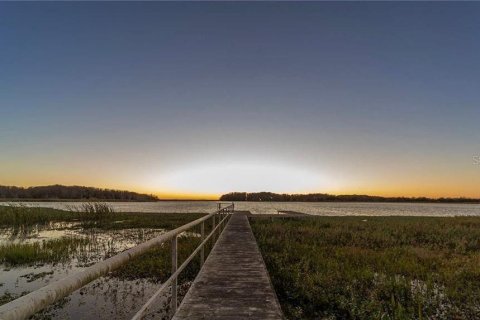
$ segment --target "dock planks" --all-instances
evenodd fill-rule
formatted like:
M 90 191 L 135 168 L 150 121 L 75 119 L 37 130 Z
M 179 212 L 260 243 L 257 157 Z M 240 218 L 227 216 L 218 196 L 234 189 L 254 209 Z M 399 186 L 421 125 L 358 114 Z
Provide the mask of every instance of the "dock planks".
M 251 229 L 246 213 L 236 212 L 232 217 L 213 249 L 173 318 L 174 320 L 219 319 L 231 320 L 236 319 L 263 319 L 268 320 L 284 319 L 283 315 L 274 291 L 270 282 L 269 276 Z

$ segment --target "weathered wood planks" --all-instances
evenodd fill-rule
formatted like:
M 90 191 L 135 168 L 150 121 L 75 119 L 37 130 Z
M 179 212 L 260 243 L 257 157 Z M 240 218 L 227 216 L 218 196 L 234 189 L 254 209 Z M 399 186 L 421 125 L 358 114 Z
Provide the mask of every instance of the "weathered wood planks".
M 284 319 L 262 258 L 245 213 L 236 212 L 231 219 L 206 261 L 204 266 L 198 275 L 175 315 L 173 320 L 218 319 Z

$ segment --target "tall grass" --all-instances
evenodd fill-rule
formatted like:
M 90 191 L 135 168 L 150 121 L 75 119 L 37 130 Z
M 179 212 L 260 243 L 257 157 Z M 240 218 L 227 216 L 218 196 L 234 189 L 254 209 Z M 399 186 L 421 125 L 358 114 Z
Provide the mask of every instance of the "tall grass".
M 480 267 L 480 218 L 471 217 L 453 218 L 398 217 L 313 217 L 304 219 L 284 218 L 273 219 L 251 218 L 252 226 L 283 309 L 289 319 L 480 319 Z
M 151 249 L 141 256 L 137 257 L 113 273 L 114 276 L 125 279 L 130 279 L 147 278 L 156 281 L 162 282 L 166 280 L 170 277 L 172 268 L 171 265 L 171 252 L 170 243 L 165 243 L 164 245 Z M 200 238 L 194 237 L 180 237 L 178 240 L 178 266 L 196 249 L 200 242 Z M 200 269 L 200 265 L 199 254 L 193 259 L 179 276 L 179 282 L 192 281 Z M 206 247 L 206 256 L 211 251 L 211 244 Z
M 5 227 L 44 225 L 51 222 L 66 221 L 99 220 L 109 218 L 115 213 L 112 207 L 105 203 L 97 202 L 83 203 L 80 207 L 70 207 L 68 211 L 50 208 L 32 207 L 28 207 L 21 204 L 17 204 L 11 203 L 4 206 L 0 206 L 0 226 Z
M 2 245 L 0 247 L 0 263 L 6 264 L 8 266 L 43 263 L 49 263 L 66 262 L 81 250 L 85 251 L 86 246 L 89 244 L 89 240 L 85 238 L 73 237 L 61 237 L 63 238 L 49 240 L 41 242 L 29 243 L 14 243 Z
M 115 212 L 111 206 L 106 203 L 96 202 L 92 202 L 94 203 L 88 202 L 90 203 L 86 203 L 82 204 L 80 212 L 95 216 L 102 216 L 112 214 Z
M 10 204 L 6 205 L 0 205 L 0 227 L 16 227 L 38 225 L 42 225 L 57 221 L 71 221 L 80 219 L 80 214 L 75 212 L 70 212 L 56 209 L 48 208 L 27 207 L 19 204 Z
M 11 204 L 6 206 L 0 206 L 0 227 L 7 228 L 26 228 L 34 226 L 47 226 L 53 222 L 65 222 L 78 221 L 82 222 L 83 227 L 87 228 L 92 227 L 107 229 L 142 228 L 159 228 L 172 229 L 204 216 L 204 213 L 137 213 L 115 212 L 108 204 L 99 202 L 93 203 L 86 203 L 78 207 L 69 207 L 69 211 L 48 208 L 30 207 L 15 204 Z
M 168 230 L 177 228 L 192 221 L 200 218 L 206 214 L 200 213 L 128 213 L 118 212 L 110 219 L 102 219 L 95 222 L 95 227 L 107 230 L 133 228 L 151 228 L 166 229 Z M 85 227 L 89 227 L 90 225 L 87 220 L 84 224 Z
M 22 237 L 43 228 L 54 228 L 53 222 L 74 221 L 81 222 L 71 228 L 81 229 L 88 234 L 92 233 L 93 237 L 65 237 L 34 243 L 8 243 L 0 246 L 0 264 L 6 264 L 10 266 L 51 262 L 51 263 L 62 262 L 75 257 L 82 258 L 79 254 L 93 249 L 84 247 L 88 244 L 95 246 L 95 236 L 109 230 L 136 229 L 162 229 L 171 230 L 205 215 L 200 213 L 116 213 L 108 205 L 101 203 L 86 203 L 79 207 L 70 209 L 76 211 L 66 211 L 44 208 L 33 208 L 15 205 L 0 207 L 0 217 L 1 225 L 12 239 L 17 237 L 20 232 Z M 210 226 L 206 224 L 206 232 L 210 231 Z

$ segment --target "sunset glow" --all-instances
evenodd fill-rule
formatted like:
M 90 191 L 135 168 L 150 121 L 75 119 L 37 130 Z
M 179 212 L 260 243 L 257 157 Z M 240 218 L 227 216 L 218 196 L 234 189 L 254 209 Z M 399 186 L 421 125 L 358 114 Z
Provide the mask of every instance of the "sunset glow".
M 0 53 L 0 185 L 28 186 L 52 184 L 79 185 L 123 189 L 156 194 L 163 198 L 213 198 L 230 191 L 266 191 L 291 193 L 318 192 L 338 194 L 350 193 L 401 196 L 458 197 L 480 197 L 480 140 L 480 104 L 478 59 L 480 55 L 479 22 L 473 3 L 455 7 L 450 4 L 402 3 L 361 5 L 353 3 L 239 3 L 144 3 L 140 6 L 134 3 L 93 3 L 50 3 L 34 6 L 24 3 L 2 3 L 0 12 L 2 49 Z
M 213 194 L 221 194 L 228 190 L 247 190 L 252 192 L 256 192 L 268 190 L 274 192 L 287 192 L 292 193 L 311 192 L 328 188 L 328 181 L 317 173 L 285 165 L 253 162 L 213 163 L 202 165 L 192 165 L 192 167 L 187 169 L 164 174 L 159 180 L 161 185 L 169 186 L 172 191 L 176 191 L 180 193 L 193 193 L 198 190 Z

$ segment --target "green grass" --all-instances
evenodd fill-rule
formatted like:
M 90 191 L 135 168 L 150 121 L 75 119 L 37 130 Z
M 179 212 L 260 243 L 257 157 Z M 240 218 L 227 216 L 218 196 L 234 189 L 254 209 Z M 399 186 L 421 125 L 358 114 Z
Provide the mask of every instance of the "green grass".
M 171 242 L 169 241 L 162 245 L 148 251 L 140 256 L 135 258 L 112 274 L 113 276 L 129 280 L 141 278 L 147 278 L 154 281 L 162 282 L 168 279 L 171 274 Z M 178 237 L 177 243 L 178 253 L 178 268 L 198 246 L 201 242 L 200 233 L 200 225 L 197 225 Z M 162 218 L 165 215 L 170 219 L 159 219 L 157 223 L 163 223 L 163 227 L 172 229 L 185 224 L 200 217 L 196 214 L 162 214 Z M 179 283 L 193 280 L 200 269 L 200 253 L 198 253 L 179 276 Z M 205 260 L 213 246 L 212 238 L 205 244 Z M 205 225 L 205 233 L 206 237 L 212 229 L 211 219 Z M 186 217 L 192 220 L 185 221 Z M 143 222 L 140 218 L 139 223 Z
M 170 241 L 161 246 L 150 250 L 144 254 L 134 259 L 119 269 L 113 272 L 113 276 L 123 279 L 131 280 L 141 278 L 147 278 L 154 281 L 163 282 L 169 278 L 172 273 L 171 260 L 171 254 Z M 200 238 L 196 237 L 180 237 L 178 240 L 178 267 L 182 264 L 200 243 Z M 199 253 L 186 267 L 179 277 L 179 283 L 193 280 L 200 269 Z M 211 240 L 205 249 L 205 259 L 211 249 Z
M 304 219 L 286 218 L 251 218 L 252 228 L 257 239 L 282 307 L 287 317 L 291 319 L 476 319 L 480 317 L 480 218 L 471 217 L 445 218 L 411 217 L 313 217 Z
M 95 220 L 88 220 L 84 221 L 83 226 L 86 228 L 93 227 L 100 228 L 104 230 L 117 230 L 131 228 L 149 228 L 168 229 L 166 230 L 174 229 L 204 216 L 206 214 L 200 213 L 130 213 L 116 212 L 109 219 Z
M 79 220 L 85 215 L 79 212 L 72 212 L 48 208 L 36 208 L 17 205 L 8 205 L 6 206 L 0 205 L 0 227 L 26 227 L 36 225 L 45 225 L 51 222 L 64 221 L 74 221 Z
M 13 268 L 27 265 L 32 266 L 45 263 L 68 263 L 75 259 L 86 267 L 95 262 L 90 260 L 91 253 L 98 250 L 103 259 L 109 256 L 115 252 L 102 252 L 109 247 L 97 244 L 95 236 L 109 233 L 120 234 L 127 240 L 132 241 L 130 232 L 138 230 L 140 234 L 148 234 L 145 240 L 160 232 L 158 229 L 172 230 L 205 215 L 201 213 L 125 213 L 113 212 L 108 207 L 94 206 L 84 207 L 83 212 L 62 211 L 53 209 L 18 207 L 0 207 L 0 226 L 7 228 L 21 228 L 26 233 L 43 228 L 59 227 L 52 222 L 66 222 L 79 221 L 81 225 L 75 225 L 71 228 L 82 229 L 88 237 L 77 236 L 65 237 L 34 243 L 13 243 L 0 245 L 0 264 L 8 268 Z M 156 282 L 163 282 L 169 278 L 172 272 L 170 241 L 150 250 L 109 274 L 107 278 L 111 277 L 127 280 L 146 279 Z M 195 226 L 178 237 L 178 267 L 193 252 L 200 242 L 200 226 Z M 180 275 L 178 279 L 180 298 L 185 294 L 190 281 L 194 279 L 200 268 L 200 260 L 198 254 Z M 69 298 L 64 298 L 61 302 L 54 304 L 51 310 L 36 314 L 32 319 L 49 319 L 51 311 L 62 308 Z M 26 278 L 26 282 L 33 282 L 52 274 L 52 271 L 36 273 L 32 272 L 18 276 Z M 7 291 L 0 298 L 0 306 L 25 294 L 15 295 Z M 211 232 L 211 220 L 205 224 L 205 234 Z M 205 250 L 207 256 L 211 249 L 212 245 L 210 241 Z M 123 233 L 124 229 L 133 229 Z M 170 309 L 167 304 L 166 310 Z
M 91 223 L 95 221 L 111 220 L 115 219 L 116 214 L 108 204 L 102 203 L 86 203 L 81 206 L 69 211 L 49 208 L 31 207 L 16 204 L 0 205 L 0 228 L 10 228 L 14 230 L 18 233 L 27 233 L 32 229 L 39 227 L 48 227 L 51 223 L 58 222 L 66 222 L 81 221 L 85 223 Z
M 73 228 L 88 230 L 92 230 L 95 234 L 110 230 L 135 229 L 159 229 L 172 230 L 205 215 L 201 213 L 126 213 L 114 212 L 108 205 L 101 203 L 86 203 L 77 211 L 65 211 L 47 208 L 33 208 L 22 206 L 0 206 L 0 227 L 14 229 L 14 234 L 27 234 L 40 228 L 48 229 L 55 222 L 68 222 L 77 221 L 81 223 Z M 90 242 L 89 238 L 79 237 L 64 237 L 57 239 L 51 239 L 36 243 L 12 243 L 0 245 L 0 262 L 8 266 L 27 265 L 42 263 L 53 263 L 64 262 L 89 249 L 85 248 Z M 210 226 L 206 223 L 206 233 L 210 230 Z
M 62 237 L 62 238 L 33 243 L 16 243 L 1 245 L 0 248 L 0 262 L 8 266 L 23 265 L 43 263 L 50 263 L 65 262 L 69 260 L 80 251 L 85 249 L 89 242 L 89 240 L 84 238 L 70 237 Z

